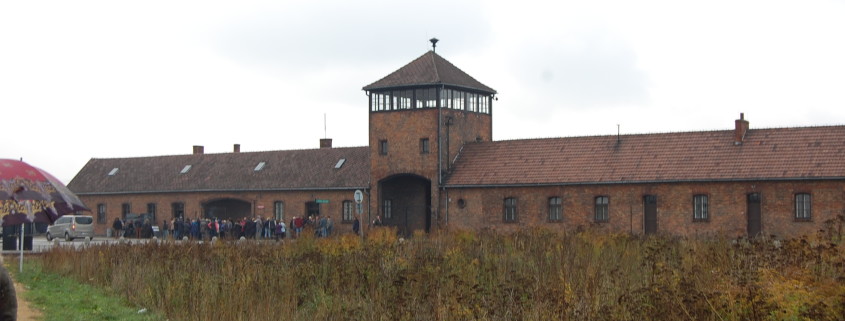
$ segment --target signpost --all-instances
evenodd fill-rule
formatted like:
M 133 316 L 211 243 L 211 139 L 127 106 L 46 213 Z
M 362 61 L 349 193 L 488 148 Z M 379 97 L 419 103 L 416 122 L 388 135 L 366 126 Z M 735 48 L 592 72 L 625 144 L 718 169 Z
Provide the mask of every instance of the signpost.
M 363 210 L 362 204 L 363 198 L 363 192 L 359 189 L 354 192 L 354 199 L 356 203 L 356 211 L 359 217 L 359 228 L 361 229 L 360 233 L 363 242 L 364 236 L 363 229 L 365 225 L 366 224 L 361 224 L 360 219 L 361 214 L 362 216 Z
M 354 194 L 354 199 L 356 203 L 356 210 L 357 214 L 361 215 L 363 212 L 362 204 L 363 198 L 363 192 L 360 190 L 356 190 Z

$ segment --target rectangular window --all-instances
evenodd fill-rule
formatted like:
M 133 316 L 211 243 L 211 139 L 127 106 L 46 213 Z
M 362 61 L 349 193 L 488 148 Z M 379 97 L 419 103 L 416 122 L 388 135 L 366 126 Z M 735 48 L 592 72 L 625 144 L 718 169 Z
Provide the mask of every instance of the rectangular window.
M 550 197 L 548 200 L 548 221 L 553 222 L 559 222 L 563 220 L 562 213 L 562 201 L 560 197 Z
M 609 222 L 609 214 L 608 210 L 609 196 L 599 196 L 595 198 L 595 222 Z
M 427 138 L 421 138 L 420 141 L 420 153 L 423 154 L 427 154 L 430 152 L 429 139 Z
M 274 204 L 274 217 L 277 221 L 278 220 L 284 221 L 284 203 L 281 201 L 275 201 Z
M 130 203 L 123 203 L 122 206 L 122 218 L 125 219 L 127 215 L 131 213 L 131 207 Z
M 387 199 L 383 201 L 382 211 L 384 219 L 388 219 L 392 218 L 392 200 Z
M 355 203 L 351 201 L 347 200 L 346 200 L 342 202 L 342 222 L 345 223 L 350 223 L 354 221 L 355 205 Z
M 811 195 L 808 193 L 799 193 L 795 195 L 795 220 L 802 221 L 809 221 L 811 218 L 812 211 L 811 213 Z
M 488 96 L 481 96 L 479 102 L 479 112 L 487 114 L 490 112 L 490 101 L 492 97 Z
M 436 88 L 430 88 L 426 89 L 415 89 L 415 97 L 416 101 L 415 104 L 415 108 L 432 108 L 437 107 L 437 95 Z
M 453 99 L 452 108 L 458 110 L 463 110 L 465 109 L 464 104 L 465 106 L 465 93 L 461 91 L 454 90 L 452 93 L 453 95 Z
M 156 225 L 156 217 L 157 207 L 155 203 L 148 203 L 147 206 L 147 213 L 150 214 L 150 219 L 152 220 L 151 224 Z
M 448 89 L 444 89 L 440 91 L 440 99 L 441 105 L 440 103 L 440 108 L 450 108 L 453 106 L 451 105 L 452 99 L 451 101 L 452 95 L 452 91 Z
M 503 207 L 504 211 L 504 215 L 503 219 L 505 223 L 512 222 L 517 222 L 518 217 L 517 204 L 517 199 L 512 197 L 504 199 L 504 205 Z
M 413 90 L 406 90 L 402 91 L 393 92 L 393 97 L 394 101 L 393 105 L 395 106 L 394 109 L 412 109 L 413 95 L 414 94 Z
M 700 222 L 709 220 L 709 200 L 707 195 L 694 195 L 693 200 L 693 221 Z
M 99 224 L 103 224 L 107 223 L 106 220 L 106 205 L 101 203 L 97 205 L 97 223 Z
M 320 214 L 320 203 L 314 202 L 306 202 L 306 215 L 310 216 L 314 215 L 315 216 L 319 216 Z
M 184 218 L 184 203 L 179 202 L 175 202 L 173 203 L 172 204 L 172 214 L 173 218 Z
M 387 155 L 388 153 L 388 141 L 386 140 L 379 140 L 379 154 L 382 155 Z

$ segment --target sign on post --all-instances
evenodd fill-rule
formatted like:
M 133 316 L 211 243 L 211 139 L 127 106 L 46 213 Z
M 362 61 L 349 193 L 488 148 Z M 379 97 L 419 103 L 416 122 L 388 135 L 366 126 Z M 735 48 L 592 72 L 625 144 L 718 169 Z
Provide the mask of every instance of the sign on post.
M 363 192 L 360 190 L 356 190 L 354 193 L 354 199 L 356 203 L 356 211 L 359 215 L 363 213 L 362 203 L 363 199 Z

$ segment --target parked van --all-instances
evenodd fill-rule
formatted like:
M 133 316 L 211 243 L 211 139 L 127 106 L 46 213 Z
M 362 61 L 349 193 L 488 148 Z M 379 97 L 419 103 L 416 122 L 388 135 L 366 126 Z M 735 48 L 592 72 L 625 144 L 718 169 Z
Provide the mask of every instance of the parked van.
M 47 227 L 46 238 L 49 241 L 57 237 L 62 237 L 67 241 L 71 241 L 76 238 L 81 238 L 88 237 L 93 238 L 94 231 L 93 218 L 92 216 L 66 215 L 57 219 L 52 226 Z

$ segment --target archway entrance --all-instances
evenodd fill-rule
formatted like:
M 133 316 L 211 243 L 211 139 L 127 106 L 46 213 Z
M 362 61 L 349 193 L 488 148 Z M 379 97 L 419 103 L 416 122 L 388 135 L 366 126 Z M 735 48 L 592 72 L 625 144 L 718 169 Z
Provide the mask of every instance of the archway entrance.
M 431 225 L 431 181 L 423 177 L 411 174 L 402 174 L 387 178 L 379 182 L 379 212 L 384 225 L 397 227 L 400 234 L 410 235 L 416 230 L 430 231 Z
M 230 220 L 240 219 L 244 217 L 248 217 L 252 216 L 251 203 L 237 199 L 228 198 L 224 199 L 219 199 L 206 202 L 203 206 L 204 218 L 214 218 Z

